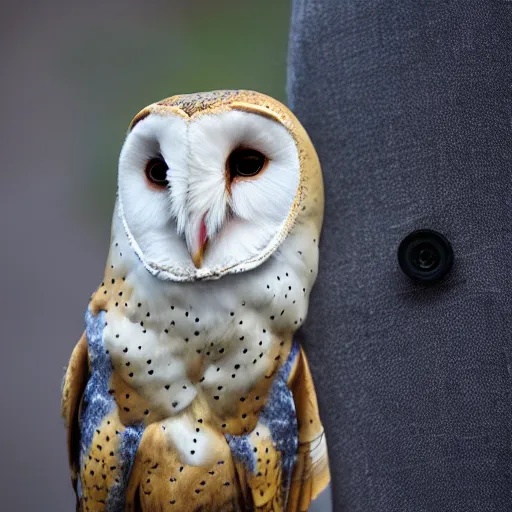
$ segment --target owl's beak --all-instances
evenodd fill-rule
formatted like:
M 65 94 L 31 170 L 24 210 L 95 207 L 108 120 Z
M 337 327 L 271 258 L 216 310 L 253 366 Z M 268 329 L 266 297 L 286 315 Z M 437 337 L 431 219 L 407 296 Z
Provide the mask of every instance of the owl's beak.
M 186 238 L 188 250 L 195 267 L 199 269 L 202 266 L 205 248 L 208 240 L 205 222 L 206 213 L 204 215 L 195 220 L 190 221 L 186 233 Z

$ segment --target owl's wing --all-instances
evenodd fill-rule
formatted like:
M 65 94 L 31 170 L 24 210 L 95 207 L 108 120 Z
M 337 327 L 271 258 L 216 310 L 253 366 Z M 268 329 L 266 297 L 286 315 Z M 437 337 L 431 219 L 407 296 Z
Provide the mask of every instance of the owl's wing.
M 307 358 L 301 347 L 297 364 L 290 377 L 288 384 L 293 394 L 297 415 L 299 435 L 299 447 L 297 461 L 294 469 L 287 506 L 287 511 L 307 511 L 310 504 L 327 486 L 330 481 L 330 474 L 327 448 L 324 430 L 320 419 L 315 389 Z
M 65 375 L 63 384 L 61 409 L 67 431 L 68 451 L 69 464 L 71 473 L 72 482 L 76 494 L 79 465 L 79 424 L 78 426 L 80 404 L 87 382 L 89 374 L 88 361 L 88 349 L 85 331 L 72 352 L 72 354 Z

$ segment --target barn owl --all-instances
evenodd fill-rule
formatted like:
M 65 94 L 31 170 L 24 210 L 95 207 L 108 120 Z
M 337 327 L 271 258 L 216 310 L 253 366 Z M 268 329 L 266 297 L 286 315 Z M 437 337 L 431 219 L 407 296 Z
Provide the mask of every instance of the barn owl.
M 317 274 L 318 244 L 323 214 L 323 186 L 319 161 L 310 139 L 296 118 L 285 106 L 265 95 L 249 91 L 220 91 L 174 96 L 146 107 L 132 120 L 119 159 L 117 198 L 113 218 L 110 248 L 103 281 L 93 295 L 85 315 L 86 328 L 71 357 L 63 383 L 62 410 L 68 433 L 69 463 L 79 511 L 126 511 L 307 511 L 311 501 L 325 488 L 330 480 L 326 442 L 307 359 L 295 333 L 306 318 L 309 296 Z

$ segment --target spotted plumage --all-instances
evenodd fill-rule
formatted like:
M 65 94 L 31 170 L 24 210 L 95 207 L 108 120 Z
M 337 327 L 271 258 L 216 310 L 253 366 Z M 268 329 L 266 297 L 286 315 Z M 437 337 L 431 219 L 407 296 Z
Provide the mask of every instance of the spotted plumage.
M 312 144 L 296 118 L 280 103 L 259 93 L 244 91 L 220 91 L 169 98 L 146 108 L 133 119 L 120 158 L 118 195 L 113 218 L 111 243 L 104 279 L 92 298 L 85 316 L 86 331 L 72 353 L 63 387 L 63 413 L 68 431 L 70 466 L 79 510 L 90 511 L 304 511 L 329 481 L 327 450 L 307 361 L 295 332 L 306 319 L 309 297 L 317 272 L 319 238 L 323 212 L 323 193 L 320 167 Z

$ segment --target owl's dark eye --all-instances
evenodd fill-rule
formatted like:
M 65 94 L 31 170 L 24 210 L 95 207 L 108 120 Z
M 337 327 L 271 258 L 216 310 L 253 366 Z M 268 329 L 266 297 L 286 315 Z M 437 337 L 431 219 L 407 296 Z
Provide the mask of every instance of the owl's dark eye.
M 145 172 L 147 178 L 149 182 L 160 188 L 165 188 L 168 184 L 167 175 L 168 167 L 165 161 L 160 157 L 156 158 L 152 158 L 146 165 Z
M 267 162 L 267 158 L 261 153 L 252 149 L 239 148 L 234 150 L 229 156 L 227 164 L 230 175 L 232 179 L 238 176 L 243 177 L 251 177 L 257 175 L 265 166 Z

